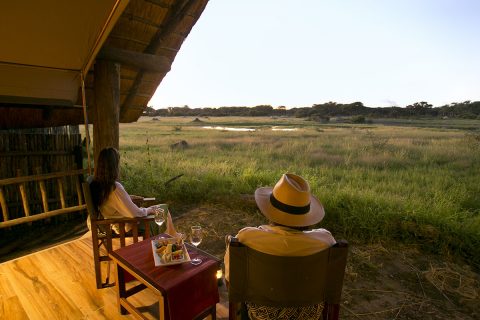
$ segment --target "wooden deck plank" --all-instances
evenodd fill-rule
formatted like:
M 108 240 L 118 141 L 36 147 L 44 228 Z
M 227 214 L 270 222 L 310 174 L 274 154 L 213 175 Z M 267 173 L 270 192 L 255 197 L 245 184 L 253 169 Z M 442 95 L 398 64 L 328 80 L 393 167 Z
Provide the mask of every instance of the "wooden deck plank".
M 28 320 L 29 318 L 18 298 L 18 297 L 14 296 L 6 299 L 0 299 L 0 319 L 14 319 L 21 320 L 25 319 Z M 14 318 L 11 317 L 13 316 Z
M 4 273 L 0 273 L 0 319 L 7 319 L 7 315 L 16 314 L 15 319 L 28 319 L 28 317 L 13 289 L 10 284 L 7 277 Z
M 25 260 L 20 259 L 15 261 L 8 266 L 10 283 L 14 289 L 19 300 L 28 315 L 37 314 L 44 319 L 77 318 L 82 318 L 82 313 L 77 307 L 68 300 L 64 298 L 65 295 L 58 291 L 55 285 L 58 277 L 55 273 L 49 272 L 47 273 L 42 269 L 46 262 L 42 255 L 37 255 Z
M 134 319 L 131 315 L 120 315 L 118 311 L 115 291 L 114 287 L 97 290 L 95 284 L 91 237 L 87 235 L 79 239 L 0 264 L 0 319 L 126 319 Z M 158 308 L 157 301 L 151 291 L 147 289 L 131 297 L 131 303 L 139 307 L 146 318 L 151 319 L 158 318 Z M 217 319 L 228 319 L 228 306 L 223 298 L 223 303 L 217 305 Z M 111 277 L 114 278 L 113 263 L 111 269 Z M 106 269 L 106 263 L 101 266 Z
M 16 297 L 15 292 L 11 286 L 6 273 L 2 270 L 0 268 L 0 299 L 5 299 L 13 297 Z

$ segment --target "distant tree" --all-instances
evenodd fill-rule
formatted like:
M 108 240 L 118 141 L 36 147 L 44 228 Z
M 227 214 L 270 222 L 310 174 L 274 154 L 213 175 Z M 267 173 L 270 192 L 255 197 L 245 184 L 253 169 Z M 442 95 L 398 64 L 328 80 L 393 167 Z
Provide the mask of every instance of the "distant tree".
M 149 106 L 147 106 L 143 113 L 143 115 L 148 116 L 155 116 L 156 110 L 153 108 Z
M 310 114 L 311 108 L 303 107 L 305 108 L 293 108 L 292 111 L 294 116 L 298 118 L 308 117 Z
M 420 102 L 416 102 L 413 104 L 405 106 L 408 111 L 409 109 L 409 114 L 412 116 L 418 116 L 431 115 L 433 114 L 429 111 L 431 110 L 433 106 L 427 102 L 423 101 Z
M 432 108 L 432 104 L 427 103 L 429 102 L 422 101 L 420 102 L 415 102 L 415 103 L 411 105 L 407 105 L 406 108 L 409 109 L 428 109 Z
M 366 122 L 366 118 L 365 117 L 361 115 L 358 115 L 351 118 L 351 120 L 352 123 L 364 123 Z
M 365 120 L 375 118 L 397 118 L 417 116 L 460 118 L 480 118 L 480 101 L 473 101 L 467 100 L 463 102 L 455 102 L 438 107 L 434 107 L 426 101 L 422 101 L 414 103 L 403 108 L 399 107 L 384 107 L 374 108 L 364 106 L 362 102 L 355 102 L 347 104 L 343 104 L 330 101 L 325 103 L 312 105 L 312 107 L 294 108 L 287 109 L 284 105 L 274 108 L 269 105 L 259 105 L 252 108 L 244 106 L 239 106 L 212 108 L 196 108 L 192 109 L 187 105 L 180 107 L 170 107 L 166 109 L 160 109 L 156 110 L 149 106 L 145 110 L 144 114 L 152 116 L 193 116 L 197 117 L 202 116 L 285 116 L 303 118 L 307 118 L 316 121 L 328 122 L 330 118 L 344 118 L 352 120 L 354 116 L 363 116 Z
M 274 115 L 285 116 L 287 113 L 287 108 L 284 106 L 278 106 L 274 111 Z
M 365 105 L 361 102 L 355 102 L 351 104 L 353 107 L 359 108 L 363 108 L 364 106 Z
M 253 116 L 268 116 L 273 115 L 273 107 L 270 105 L 261 105 L 253 107 L 250 111 L 250 115 Z

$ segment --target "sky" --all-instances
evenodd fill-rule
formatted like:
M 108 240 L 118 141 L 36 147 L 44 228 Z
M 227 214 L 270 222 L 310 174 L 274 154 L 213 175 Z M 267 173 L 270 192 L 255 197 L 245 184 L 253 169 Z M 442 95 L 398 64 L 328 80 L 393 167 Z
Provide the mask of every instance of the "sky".
M 349 103 L 359 101 L 370 107 L 405 106 L 422 100 L 437 106 L 458 102 L 480 100 L 480 0 L 327 0 L 210 0 L 203 13 L 183 44 L 169 72 L 163 80 L 149 103 L 155 109 L 187 105 L 191 108 L 264 105 L 294 107 L 306 107 L 325 102 Z

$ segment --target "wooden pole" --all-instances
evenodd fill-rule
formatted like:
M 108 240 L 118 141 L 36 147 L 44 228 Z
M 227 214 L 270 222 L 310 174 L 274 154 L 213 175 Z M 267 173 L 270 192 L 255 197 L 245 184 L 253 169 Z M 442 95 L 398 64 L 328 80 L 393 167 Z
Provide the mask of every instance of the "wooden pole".
M 9 220 L 8 208 L 5 196 L 4 195 L 3 188 L 0 187 L 0 204 L 2 209 L 3 221 L 6 222 Z
M 22 202 L 25 214 L 25 216 L 30 216 L 30 212 L 29 207 L 28 198 L 26 190 L 25 183 L 20 183 L 19 185 L 20 195 L 21 193 Z M 17 175 L 18 177 L 22 176 L 21 171 L 21 169 L 17 169 Z
M 78 206 L 79 206 L 83 205 L 82 198 L 82 192 L 81 187 L 80 176 L 76 176 L 78 177 L 74 177 L 76 185 L 77 197 L 78 202 Z
M 97 60 L 94 69 L 94 87 L 95 103 L 93 133 L 94 135 L 94 159 L 96 160 L 101 150 L 106 147 L 112 147 L 119 148 L 119 114 L 120 92 L 120 68 L 119 64 L 105 60 Z
M 69 176 L 82 175 L 89 172 L 85 169 L 80 169 L 78 170 L 72 170 L 64 172 L 60 172 L 43 174 L 19 177 L 3 179 L 0 180 L 0 186 L 4 186 L 13 184 L 17 184 L 25 182 L 38 181 L 52 179 L 60 177 L 65 177 Z
M 39 182 L 38 182 L 41 194 L 42 201 L 44 213 L 49 211 L 48 200 L 47 190 L 46 188 L 45 181 L 43 180 L 39 180 Z M 39 175 L 41 174 L 41 169 L 42 168 L 38 167 L 36 169 L 35 167 L 36 174 Z
M 17 225 L 28 222 L 31 222 L 43 219 L 47 219 L 47 220 L 51 217 L 61 214 L 71 213 L 79 211 L 82 211 L 86 209 L 86 205 L 79 206 L 74 206 L 66 208 L 58 209 L 47 212 L 36 214 L 26 217 L 19 218 L 11 220 L 4 220 L 4 222 L 0 222 L 0 229 Z
M 90 148 L 90 137 L 88 123 L 88 119 L 86 107 L 86 102 L 85 85 L 83 71 L 81 74 L 82 102 L 84 115 L 85 137 L 86 144 L 87 158 L 88 175 L 92 175 L 91 169 Z
M 61 205 L 61 208 L 65 208 L 66 206 L 65 196 L 64 189 L 63 179 L 62 178 L 58 178 L 57 180 L 57 184 L 59 192 L 60 201 Z

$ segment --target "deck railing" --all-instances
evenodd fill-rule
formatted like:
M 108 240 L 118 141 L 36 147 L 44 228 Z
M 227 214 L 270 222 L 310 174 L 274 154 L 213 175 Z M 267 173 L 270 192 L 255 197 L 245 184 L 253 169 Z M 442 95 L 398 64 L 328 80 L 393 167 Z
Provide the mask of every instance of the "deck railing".
M 45 219 L 58 215 L 84 210 L 86 209 L 81 186 L 84 174 L 88 172 L 86 169 L 75 170 L 60 172 L 34 175 L 9 178 L 0 180 L 0 206 L 2 210 L 2 214 L 3 220 L 0 224 L 0 229 L 38 220 Z M 9 216 L 9 208 L 4 190 L 6 186 L 10 186 L 15 184 L 21 197 L 23 212 L 23 216 L 13 218 Z M 36 183 L 40 191 L 41 199 L 42 211 L 37 213 L 31 213 L 28 192 L 26 186 L 27 183 Z M 45 182 L 49 180 L 56 180 L 56 190 L 60 204 L 58 209 L 50 210 L 49 205 L 49 199 Z M 73 177 L 77 198 L 76 203 L 69 205 L 66 200 L 65 191 L 65 183 L 64 181 L 66 177 Z

